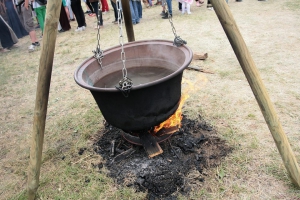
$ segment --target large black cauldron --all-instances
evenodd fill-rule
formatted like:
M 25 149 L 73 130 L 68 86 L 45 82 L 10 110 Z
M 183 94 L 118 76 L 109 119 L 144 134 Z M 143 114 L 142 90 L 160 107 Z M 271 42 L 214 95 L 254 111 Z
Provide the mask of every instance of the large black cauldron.
M 114 126 L 127 131 L 138 131 L 148 129 L 164 121 L 175 112 L 178 106 L 181 95 L 181 83 L 183 71 L 190 63 L 192 59 L 192 53 L 191 49 L 184 45 L 180 47 L 173 46 L 173 41 L 157 40 L 149 40 L 147 41 L 141 41 L 131 42 L 124 45 L 124 49 L 126 56 L 126 67 L 128 71 L 128 77 L 133 80 L 133 86 L 128 97 L 126 97 L 116 88 L 118 81 L 122 79 L 122 71 L 123 65 L 121 59 L 121 46 L 117 46 L 104 51 L 104 57 L 102 60 L 103 68 L 101 69 L 96 59 L 92 57 L 83 62 L 75 72 L 75 81 L 81 86 L 90 90 L 96 101 L 98 106 L 107 122 Z M 152 80 L 146 83 L 139 84 L 139 76 L 150 77 L 160 75 L 163 73 L 163 77 Z

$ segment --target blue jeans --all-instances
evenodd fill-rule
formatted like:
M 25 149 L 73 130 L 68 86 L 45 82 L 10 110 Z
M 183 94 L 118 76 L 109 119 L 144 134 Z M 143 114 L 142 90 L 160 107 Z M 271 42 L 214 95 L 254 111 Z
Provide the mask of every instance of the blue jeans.
M 135 24 L 139 23 L 140 21 L 138 10 L 137 1 L 133 1 L 131 0 L 129 1 L 131 14 L 132 19 L 132 23 Z
M 142 6 L 141 1 L 137 1 L 137 6 L 138 10 L 139 18 L 142 18 Z
M 166 0 L 168 11 L 171 16 L 172 14 L 172 0 Z

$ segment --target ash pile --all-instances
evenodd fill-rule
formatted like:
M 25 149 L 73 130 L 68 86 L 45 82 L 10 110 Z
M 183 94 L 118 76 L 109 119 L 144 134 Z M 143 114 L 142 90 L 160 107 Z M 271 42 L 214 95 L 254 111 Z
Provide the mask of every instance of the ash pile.
M 134 145 L 123 139 L 120 129 L 107 125 L 104 130 L 98 141 L 94 143 L 94 150 L 103 157 L 106 162 L 104 164 L 109 171 L 108 175 L 114 179 L 117 184 L 128 187 L 134 187 L 136 191 L 148 192 L 147 199 L 177 199 L 177 195 L 180 193 L 188 197 L 189 193 L 192 189 L 194 185 L 201 185 L 205 180 L 207 169 L 214 168 L 221 164 L 222 159 L 233 150 L 226 142 L 217 137 L 217 132 L 199 116 L 196 120 L 187 118 L 184 114 L 181 123 L 181 128 L 176 132 L 167 140 L 160 143 L 163 153 L 152 158 L 148 158 L 147 154 L 142 146 Z M 190 174 L 198 174 L 192 176 Z

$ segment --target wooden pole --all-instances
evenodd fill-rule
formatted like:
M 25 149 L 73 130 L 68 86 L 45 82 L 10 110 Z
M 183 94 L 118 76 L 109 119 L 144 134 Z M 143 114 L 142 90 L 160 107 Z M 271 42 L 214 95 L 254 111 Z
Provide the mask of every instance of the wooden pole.
M 129 0 L 121 0 L 123 13 L 123 17 L 124 19 L 125 25 L 128 41 L 129 42 L 135 41 L 135 39 L 133 27 L 131 15 L 130 9 Z
M 283 130 L 280 122 L 264 85 L 257 69 L 248 49 L 238 28 L 236 24 L 232 14 L 228 6 L 224 0 L 211 0 L 212 5 L 227 36 L 237 57 L 252 90 L 271 133 L 281 156 L 284 164 L 287 170 L 292 182 L 300 189 L 300 170 L 297 162 L 286 135 Z
M 31 141 L 30 158 L 28 170 L 28 200 L 35 200 L 37 190 L 39 185 L 39 179 L 41 163 L 42 155 L 43 144 L 45 125 L 49 93 L 53 61 L 55 46 L 57 32 L 58 22 L 60 14 L 61 6 L 61 0 L 52 0 L 47 2 L 47 6 L 45 24 L 45 29 L 44 29 L 42 46 L 39 65 L 39 71 L 37 85 L 35 106 L 33 124 L 32 140 Z

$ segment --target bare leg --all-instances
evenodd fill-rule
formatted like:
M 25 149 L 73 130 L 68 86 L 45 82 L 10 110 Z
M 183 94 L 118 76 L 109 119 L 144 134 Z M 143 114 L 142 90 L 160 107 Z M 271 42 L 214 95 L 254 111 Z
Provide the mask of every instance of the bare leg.
M 38 42 L 36 36 L 36 32 L 34 31 L 33 31 L 29 32 L 29 33 L 31 40 L 32 43 Z

